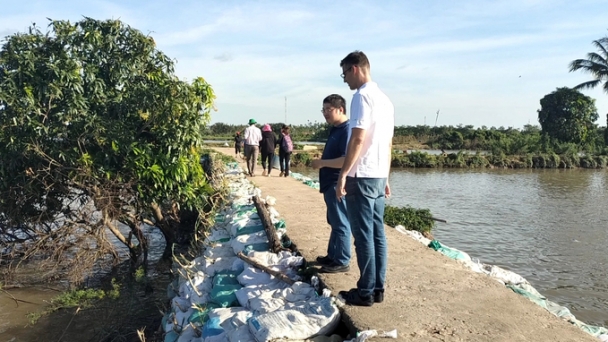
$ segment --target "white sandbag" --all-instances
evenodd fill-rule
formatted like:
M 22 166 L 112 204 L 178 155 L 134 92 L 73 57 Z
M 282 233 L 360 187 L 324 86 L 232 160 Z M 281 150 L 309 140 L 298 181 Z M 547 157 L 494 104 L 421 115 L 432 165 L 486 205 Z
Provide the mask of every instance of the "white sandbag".
M 234 330 L 227 333 L 228 341 L 231 342 L 256 342 L 256 340 L 252 333 L 251 333 L 249 328 L 246 324 Z
M 199 341 L 199 337 L 201 336 L 201 331 L 189 324 L 185 326 L 184 327 L 181 332 L 179 337 L 176 342 L 192 342 Z
M 204 254 L 203 252 L 204 257 L 211 259 L 215 259 L 221 257 L 233 256 L 235 255 L 229 243 L 223 243 L 221 244 L 217 244 L 212 246 L 205 249 Z
M 280 309 L 284 309 L 286 302 L 284 298 L 278 297 L 257 297 L 249 300 L 248 306 L 250 307 L 251 311 L 255 313 L 256 315 L 263 314 L 279 310 Z
M 268 283 L 272 281 L 276 282 L 280 281 L 277 279 L 271 278 L 271 275 L 251 265 L 247 265 L 241 273 L 237 277 L 238 282 L 245 287 L 252 285 Z
M 484 268 L 483 264 L 480 263 L 479 260 L 474 261 L 472 260 L 458 260 L 458 261 L 471 270 L 477 273 L 480 273 L 489 274 Z
M 191 307 L 191 303 L 189 299 L 190 298 L 186 298 L 179 296 L 175 296 L 171 301 L 171 305 L 173 312 L 186 312 Z
M 232 307 L 230 308 L 217 308 L 210 311 L 208 315 L 210 319 L 213 318 L 218 318 L 219 320 L 220 325 L 227 320 L 231 318 L 238 313 L 243 311 L 248 312 L 250 311 L 242 307 Z
M 226 332 L 229 332 L 237 329 L 247 325 L 247 321 L 253 316 L 252 312 L 248 310 L 244 311 L 241 311 L 237 313 L 232 317 L 226 320 L 222 326 Z
M 272 196 L 268 195 L 265 199 L 265 203 L 269 206 L 273 206 L 276 205 L 276 198 Z
M 271 218 L 274 219 L 280 217 L 280 215 L 278 211 L 273 207 L 269 207 L 271 208 L 268 208 L 269 213 Z
M 259 342 L 282 338 L 291 339 L 306 339 L 318 335 L 326 335 L 333 331 L 337 326 L 340 319 L 340 315 L 337 307 L 333 305 L 330 298 L 325 298 L 321 297 L 316 300 L 305 302 L 298 306 L 292 304 L 293 309 L 280 310 L 257 316 L 250 319 L 248 323 L 249 328 L 255 339 Z
M 228 340 L 228 337 L 226 332 L 222 332 L 221 334 L 207 337 L 202 341 L 207 342 L 223 342 Z
M 191 278 L 187 279 L 182 284 L 179 289 L 179 296 L 183 298 L 188 298 L 194 303 L 200 303 L 198 300 L 194 301 L 193 299 L 204 297 L 205 294 L 210 292 L 212 287 L 212 277 L 206 276 L 203 272 L 199 271 L 193 274 L 192 274 Z
M 239 231 L 247 227 L 259 227 L 262 229 L 264 228 L 260 219 L 252 219 L 248 217 L 244 217 L 244 218 L 234 220 L 230 222 L 230 233 L 233 237 L 238 235 Z
M 207 275 L 211 277 L 220 272 L 225 271 L 231 270 L 234 263 L 237 258 L 235 255 L 230 257 L 221 257 L 214 260 L 212 264 L 207 266 L 205 272 Z
M 411 230 L 407 230 L 404 226 L 398 224 L 395 228 L 397 231 L 412 238 L 412 239 L 416 240 L 420 242 L 426 246 L 431 242 L 431 240 L 425 237 L 418 231 Z
M 189 318 L 194 311 L 191 307 L 186 312 L 176 311 L 175 314 L 174 318 L 175 318 L 173 330 L 180 332 L 184 327 L 188 325 L 189 319 Z
M 171 312 L 166 315 L 167 319 L 164 322 L 163 329 L 165 333 L 169 332 L 169 331 L 173 330 L 175 319 L 175 313 L 173 312 Z
M 205 244 L 210 245 L 214 244 L 215 243 L 220 243 L 226 241 L 228 241 L 230 238 L 229 232 L 224 229 L 212 228 L 209 233 L 210 233 L 206 238 L 204 242 Z
M 506 270 L 494 265 L 484 265 L 484 269 L 488 271 L 490 276 L 500 281 L 505 284 L 509 284 L 516 285 L 524 283 L 528 283 L 526 279 L 519 275 L 513 272 Z
M 231 246 L 235 255 L 244 250 L 247 245 L 253 244 L 264 243 L 268 243 L 268 239 L 265 231 L 261 231 L 255 233 L 238 236 L 234 238 L 231 242 Z
M 278 253 L 274 253 L 267 251 L 250 251 L 247 256 L 252 259 L 261 264 L 266 266 L 279 265 L 288 267 L 292 267 L 296 268 L 300 266 L 305 262 L 303 257 L 293 255 L 293 253 L 289 251 L 282 251 Z
M 279 295 L 287 301 L 290 302 L 296 302 L 305 301 L 313 299 L 317 297 L 315 290 L 310 284 L 302 282 L 295 282 L 292 286 L 283 290 L 279 291 L 280 292 L 274 296 Z
M 269 283 L 249 285 L 242 288 L 236 291 L 235 294 L 241 306 L 246 308 L 250 308 L 249 304 L 249 300 L 253 298 L 265 296 L 270 298 L 275 291 L 283 289 L 289 287 L 289 285 L 281 281 L 276 280 Z

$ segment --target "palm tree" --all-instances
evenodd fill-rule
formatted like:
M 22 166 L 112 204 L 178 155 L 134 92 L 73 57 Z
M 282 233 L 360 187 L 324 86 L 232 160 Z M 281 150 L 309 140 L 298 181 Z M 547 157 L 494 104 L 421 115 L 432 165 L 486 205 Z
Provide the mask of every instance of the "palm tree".
M 575 60 L 570 63 L 570 72 L 579 70 L 580 69 L 593 75 L 595 78 L 594 80 L 585 82 L 578 85 L 573 88 L 578 90 L 588 88 L 592 89 L 604 82 L 603 89 L 608 94 L 608 36 L 592 42 L 598 49 L 599 53 L 592 52 L 587 54 L 587 59 L 579 59 Z

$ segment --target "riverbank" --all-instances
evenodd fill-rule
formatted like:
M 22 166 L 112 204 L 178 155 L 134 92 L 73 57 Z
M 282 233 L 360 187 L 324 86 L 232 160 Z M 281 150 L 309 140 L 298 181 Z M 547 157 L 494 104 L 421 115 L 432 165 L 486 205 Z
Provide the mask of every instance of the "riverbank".
M 387 228 L 389 251 L 388 283 L 384 303 L 375 305 L 369 308 L 349 307 L 344 308 L 344 318 L 359 330 L 371 329 L 386 330 L 397 329 L 400 341 L 426 341 L 430 340 L 461 341 L 598 341 L 596 339 L 567 322 L 559 319 L 540 307 L 485 275 L 474 273 L 457 262 L 437 253 L 391 228 Z M 276 208 L 285 219 L 291 237 L 307 260 L 313 260 L 318 254 L 324 256 L 330 229 L 325 220 L 325 207 L 321 196 L 317 191 L 291 178 L 278 178 L 278 172 L 270 177 L 261 177 L 261 166 L 256 172 L 258 176 L 249 179 L 266 194 L 277 198 Z M 343 274 L 322 274 L 321 279 L 333 293 L 354 287 L 358 277 L 358 270 L 354 259 L 351 263 L 351 271 Z M 230 155 L 234 151 L 228 148 L 216 150 Z

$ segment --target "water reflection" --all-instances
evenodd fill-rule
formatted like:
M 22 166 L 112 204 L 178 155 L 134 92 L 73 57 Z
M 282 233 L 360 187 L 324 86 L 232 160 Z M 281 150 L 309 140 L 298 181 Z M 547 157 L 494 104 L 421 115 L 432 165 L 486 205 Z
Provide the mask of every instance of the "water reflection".
M 449 220 L 447 224 L 439 224 L 434 234 L 438 239 L 449 245 L 465 251 L 485 263 L 496 264 L 519 273 L 530 281 L 534 286 L 551 300 L 569 307 L 578 318 L 586 322 L 605 325 L 608 321 L 608 279 L 605 274 L 608 256 L 604 251 L 608 241 L 603 212 L 608 201 L 607 176 L 605 171 L 582 170 L 491 170 L 412 169 L 391 172 L 391 186 L 394 194 L 389 204 L 398 206 L 409 205 L 422 208 L 429 208 L 435 216 Z

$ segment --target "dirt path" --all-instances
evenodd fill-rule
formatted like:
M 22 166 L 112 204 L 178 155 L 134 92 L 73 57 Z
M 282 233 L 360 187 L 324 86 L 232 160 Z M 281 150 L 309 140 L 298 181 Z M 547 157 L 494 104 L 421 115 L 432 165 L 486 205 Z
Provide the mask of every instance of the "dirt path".
M 400 341 L 535 341 L 594 341 L 598 340 L 519 295 L 487 276 L 475 273 L 454 261 L 387 226 L 387 235 L 389 250 L 387 282 L 384 302 L 370 307 L 346 307 L 344 313 L 345 320 L 349 321 L 359 330 L 374 329 L 387 331 L 397 329 Z M 262 190 L 263 197 L 270 195 L 277 199 L 276 209 L 286 221 L 288 234 L 307 260 L 313 260 L 319 255 L 325 255 L 330 228 L 326 222 L 324 201 L 319 192 L 291 178 L 279 178 L 277 169 L 270 177 L 261 177 L 262 167 L 258 165 L 255 177 L 249 179 Z M 339 274 L 319 274 L 334 294 L 355 287 L 359 272 L 355 260 L 351 260 L 351 272 Z M 216 148 L 223 153 L 233 156 L 234 150 L 230 148 Z M 352 253 L 354 259 L 355 255 L 353 246 Z

